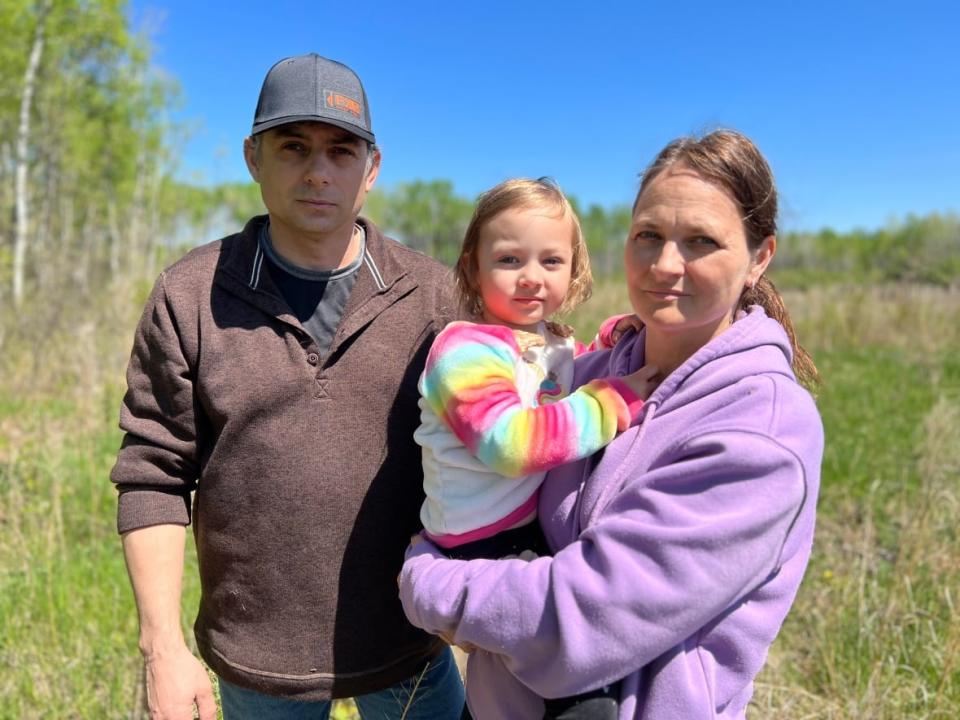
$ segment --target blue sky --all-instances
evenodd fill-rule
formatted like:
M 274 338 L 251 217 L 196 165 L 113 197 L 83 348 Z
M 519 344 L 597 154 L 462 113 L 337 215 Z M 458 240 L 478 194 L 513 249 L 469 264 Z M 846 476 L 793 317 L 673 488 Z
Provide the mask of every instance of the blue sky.
M 875 228 L 909 213 L 960 212 L 960 3 L 863 1 L 671 2 L 416 2 L 243 1 L 133 0 L 129 9 L 134 26 L 152 37 L 155 67 L 179 81 L 183 98 L 171 117 L 193 129 L 180 157 L 180 177 L 207 182 L 248 179 L 240 153 L 264 74 L 276 60 L 311 50 L 346 63 L 360 73 L 370 100 L 374 130 L 384 153 L 381 187 L 413 179 L 449 178 L 459 193 L 470 197 L 507 177 L 550 175 L 582 202 L 608 206 L 632 201 L 639 171 L 666 142 L 679 135 L 722 126 L 737 128 L 753 138 L 771 161 L 783 200 L 782 229 Z

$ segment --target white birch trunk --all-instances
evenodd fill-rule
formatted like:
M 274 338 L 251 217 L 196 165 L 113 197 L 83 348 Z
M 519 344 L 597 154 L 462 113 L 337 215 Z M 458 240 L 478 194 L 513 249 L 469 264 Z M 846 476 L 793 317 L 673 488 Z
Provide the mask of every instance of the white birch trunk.
M 21 99 L 19 123 L 16 147 L 15 202 L 16 217 L 13 268 L 13 296 L 14 304 L 17 308 L 22 304 L 29 219 L 28 186 L 28 154 L 30 134 L 30 118 L 35 84 L 43 49 L 46 19 L 51 4 L 47 1 L 42 3 L 39 9 L 33 44 L 24 75 L 24 85 Z

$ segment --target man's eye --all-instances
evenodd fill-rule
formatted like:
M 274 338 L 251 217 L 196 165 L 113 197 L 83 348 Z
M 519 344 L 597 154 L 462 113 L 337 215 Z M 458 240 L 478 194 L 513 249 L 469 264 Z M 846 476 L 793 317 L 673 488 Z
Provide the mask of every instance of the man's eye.
M 355 151 L 351 148 L 347 146 L 335 146 L 331 149 L 331 153 L 336 155 L 351 156 L 356 155 Z
M 282 144 L 282 149 L 290 151 L 299 153 L 304 151 L 305 147 L 302 143 L 294 142 L 290 142 Z
M 656 241 L 660 239 L 660 235 L 656 231 L 650 230 L 642 230 L 635 233 L 634 239 L 638 241 L 645 242 Z

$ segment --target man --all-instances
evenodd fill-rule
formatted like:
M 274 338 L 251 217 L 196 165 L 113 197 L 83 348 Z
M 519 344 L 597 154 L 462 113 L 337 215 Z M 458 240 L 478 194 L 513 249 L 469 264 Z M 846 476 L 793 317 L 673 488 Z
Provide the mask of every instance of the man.
M 417 380 L 432 339 L 451 314 L 449 273 L 440 264 L 387 238 L 358 212 L 381 167 L 360 78 L 345 66 L 311 53 L 278 62 L 266 75 L 244 156 L 253 179 L 259 183 L 268 215 L 251 219 L 242 232 L 196 249 L 160 275 L 137 329 L 121 416 L 125 437 L 111 478 L 119 487 L 118 524 L 139 613 L 149 708 L 155 718 L 215 717 L 216 708 L 207 672 L 184 644 L 179 611 L 186 524 L 193 522 L 203 594 L 194 630 L 201 656 L 218 677 L 225 719 L 327 717 L 331 698 L 354 696 L 364 717 L 460 717 L 463 688 L 446 645 L 408 625 L 397 597 L 396 581 L 408 538 L 419 529 L 418 510 L 423 498 L 420 453 L 411 436 L 418 423 Z

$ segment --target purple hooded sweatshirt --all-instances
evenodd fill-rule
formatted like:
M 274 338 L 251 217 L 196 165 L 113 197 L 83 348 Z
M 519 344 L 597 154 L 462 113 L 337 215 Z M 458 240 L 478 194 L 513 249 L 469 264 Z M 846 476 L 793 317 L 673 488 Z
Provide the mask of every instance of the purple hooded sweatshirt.
M 811 551 L 823 444 L 823 428 L 812 397 L 794 380 L 789 340 L 779 324 L 755 306 L 671 373 L 650 397 L 637 422 L 597 456 L 550 471 L 539 500 L 540 520 L 555 555 L 532 560 L 448 560 L 426 540 L 410 549 L 400 579 L 402 604 L 412 624 L 478 647 L 469 659 L 467 683 L 470 710 L 478 720 L 542 718 L 542 697 L 569 696 L 621 680 L 619 720 L 685 720 L 743 718 L 757 675 L 794 599 Z M 595 378 L 626 374 L 644 365 L 644 333 L 627 335 L 613 350 L 585 355 L 578 361 L 575 387 Z

